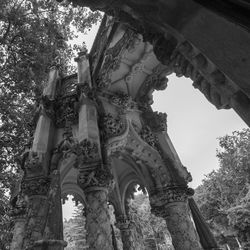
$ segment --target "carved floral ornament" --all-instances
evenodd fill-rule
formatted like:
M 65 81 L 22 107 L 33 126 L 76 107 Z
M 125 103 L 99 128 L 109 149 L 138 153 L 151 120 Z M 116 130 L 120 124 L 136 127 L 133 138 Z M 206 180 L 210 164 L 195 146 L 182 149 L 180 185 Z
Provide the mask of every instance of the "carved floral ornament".
M 116 217 L 116 227 L 123 231 L 124 230 L 131 230 L 131 227 L 133 227 L 133 223 L 134 224 L 131 219 L 132 218 L 127 218 L 129 217 L 124 215 L 120 215 Z
M 47 195 L 50 185 L 50 179 L 47 177 L 43 176 L 39 176 L 35 178 L 28 178 L 23 180 L 21 186 L 23 193 L 29 196 L 36 195 Z
M 186 202 L 188 198 L 194 194 L 194 190 L 190 188 L 186 187 L 183 187 L 175 186 L 173 187 L 168 187 L 162 190 L 157 191 L 159 192 L 153 194 L 149 196 L 150 200 L 151 207 L 155 208 L 159 207 L 163 207 L 171 203 L 178 202 Z
M 153 112 L 150 108 L 146 109 L 143 109 L 143 111 L 142 115 L 145 121 L 151 129 L 152 131 L 157 132 L 162 132 L 167 131 L 167 115 L 166 113 L 158 112 L 157 111 Z
M 80 168 L 82 164 L 86 163 L 90 163 L 97 162 L 100 160 L 98 145 L 96 142 L 93 142 L 87 139 L 84 139 L 84 140 L 80 142 L 76 142 L 71 148 L 71 152 L 77 156 L 76 163 L 75 161 L 75 166 L 76 168 Z
M 122 134 L 125 129 L 126 125 L 119 116 L 115 117 L 110 113 L 107 114 L 102 116 L 100 127 L 103 134 L 104 139 L 106 140 L 117 136 Z
M 110 168 L 106 165 L 99 163 L 100 164 L 88 165 L 82 166 L 79 170 L 78 179 L 77 181 L 81 188 L 85 190 L 88 189 L 96 187 L 103 188 L 112 188 L 113 186 L 113 176 L 112 176 Z
M 152 132 L 149 126 L 145 126 L 141 129 L 140 134 L 141 138 L 152 147 L 156 149 L 157 149 L 157 145 L 158 141 L 156 137 Z

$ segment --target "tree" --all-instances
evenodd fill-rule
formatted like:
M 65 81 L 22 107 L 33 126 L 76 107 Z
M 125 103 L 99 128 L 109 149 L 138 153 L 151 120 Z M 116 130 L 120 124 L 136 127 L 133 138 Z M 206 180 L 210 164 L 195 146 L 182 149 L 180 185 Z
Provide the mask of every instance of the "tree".
M 231 136 L 227 135 L 219 139 L 220 150 L 217 150 L 217 156 L 219 160 L 219 169 L 210 173 L 203 181 L 203 183 L 196 190 L 195 198 L 202 213 L 214 231 L 217 231 L 217 234 L 222 232 L 225 235 L 231 234 L 237 236 L 243 244 L 247 246 L 250 242 L 250 204 L 249 206 L 250 197 L 250 129 L 244 129 L 241 131 L 235 131 Z
M 74 50 L 78 47 L 73 48 L 67 42 L 75 37 L 77 32 L 86 32 L 95 23 L 100 19 L 101 14 L 97 12 L 94 13 L 85 8 L 73 6 L 64 2 L 60 4 L 56 1 L 42 0 L 1 0 L 0 3 L 0 106 L 0 186 L 1 190 L 0 201 L 1 205 L 0 216 L 0 235 L 4 235 L 5 229 L 1 226 L 6 218 L 6 212 L 8 209 L 8 198 L 19 170 L 18 163 L 23 151 L 24 145 L 29 142 L 34 130 L 34 105 L 39 100 L 42 88 L 46 81 L 49 67 L 56 64 L 60 65 L 62 74 L 66 74 L 72 72 L 73 68 L 70 63 L 74 54 Z M 2 236 L 5 239 L 9 237 Z
M 86 235 L 85 224 L 86 218 L 84 215 L 84 208 L 82 204 L 80 204 L 75 208 L 74 212 L 73 217 L 67 221 L 65 219 L 64 224 L 64 238 L 67 242 L 68 244 L 66 248 L 66 250 L 68 250 L 87 249 L 86 239 Z
M 133 199 L 129 202 L 129 213 L 131 217 L 135 224 L 136 232 L 137 234 L 142 236 L 144 242 L 148 242 L 152 240 L 154 241 L 154 245 L 162 245 L 163 249 L 167 249 L 171 250 L 173 248 L 170 237 L 170 233 L 168 231 L 167 226 L 165 222 L 162 218 L 157 217 L 151 213 L 151 209 L 148 196 L 142 193 L 140 194 L 135 194 Z M 152 249 L 153 245 L 149 248 Z

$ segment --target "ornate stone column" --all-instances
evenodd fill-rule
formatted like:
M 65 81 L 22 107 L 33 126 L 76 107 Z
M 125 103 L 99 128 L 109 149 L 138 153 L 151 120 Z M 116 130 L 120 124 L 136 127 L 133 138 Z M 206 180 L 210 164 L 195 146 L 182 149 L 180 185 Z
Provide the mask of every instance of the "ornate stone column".
M 191 219 L 188 204 L 188 196 L 193 194 L 193 190 L 186 187 L 171 187 L 164 190 L 160 190 L 149 196 L 152 212 L 157 216 L 164 218 L 167 224 L 167 226 L 172 238 L 172 242 L 174 246 L 175 250 L 199 250 L 203 249 L 200 243 L 199 238 L 193 223 Z
M 78 183 L 82 187 L 84 191 L 86 196 L 86 200 L 87 204 L 85 210 L 86 220 L 87 242 L 89 249 L 93 250 L 97 250 L 101 249 L 106 250 L 113 250 L 112 237 L 112 233 L 111 229 L 110 218 L 108 208 L 108 193 L 111 186 L 112 181 L 112 177 L 109 171 L 109 169 L 101 164 L 93 168 L 89 173 L 86 166 L 79 169 Z
M 126 250 L 136 250 L 136 247 L 134 235 L 134 229 L 132 223 L 130 219 L 123 215 L 121 215 L 116 218 L 116 225 L 120 230 L 123 245 L 123 249 Z

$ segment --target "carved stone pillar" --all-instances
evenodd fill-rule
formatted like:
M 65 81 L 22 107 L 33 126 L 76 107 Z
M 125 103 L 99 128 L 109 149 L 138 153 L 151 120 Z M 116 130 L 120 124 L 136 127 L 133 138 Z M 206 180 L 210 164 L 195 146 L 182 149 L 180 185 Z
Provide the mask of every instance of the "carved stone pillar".
M 100 162 L 98 166 L 94 165 L 94 166 L 87 165 L 79 167 L 78 183 L 85 193 L 86 199 L 86 206 L 85 210 L 86 220 L 87 242 L 89 249 L 93 250 L 97 250 L 101 249 L 106 250 L 113 250 L 112 235 L 110 219 L 108 207 L 108 193 L 111 186 L 112 181 L 112 177 L 110 173 L 108 168 L 104 167 Z
M 24 199 L 24 197 L 18 197 L 18 203 L 15 208 L 13 208 L 11 212 L 11 217 L 12 215 L 15 224 L 14 227 L 13 234 L 13 238 L 12 240 L 10 249 L 13 250 L 18 250 L 22 249 L 22 246 L 25 233 L 26 219 L 26 203 Z
M 120 230 L 123 245 L 123 249 L 126 250 L 136 250 L 136 247 L 134 235 L 134 229 L 132 224 L 131 223 L 130 219 L 129 219 L 125 216 L 122 215 L 117 217 L 116 220 L 116 225 Z
M 27 213 L 26 214 L 27 218 L 24 238 L 23 245 L 23 249 L 32 249 L 34 244 L 38 240 L 43 240 L 43 232 L 46 225 L 47 204 L 46 204 L 49 187 L 49 179 L 43 176 L 39 176 L 34 178 L 24 179 L 22 185 L 22 189 L 24 193 L 28 199 Z
M 176 187 L 173 187 L 160 191 L 150 196 L 150 200 L 152 212 L 157 216 L 164 218 L 167 224 L 168 229 L 171 234 L 172 240 L 175 250 L 199 250 L 203 249 L 201 246 L 198 235 L 194 226 L 194 224 L 190 217 L 190 213 L 188 205 L 188 196 L 192 194 L 193 190 L 186 188 Z
M 85 210 L 86 218 L 87 244 L 91 250 L 97 250 L 101 249 L 106 250 L 111 250 L 113 249 L 111 228 L 110 219 L 108 208 L 108 194 L 111 183 L 112 177 L 110 173 L 108 168 L 100 164 L 97 166 L 82 166 L 79 170 L 78 183 L 84 191 L 86 196 L 86 202 L 87 202 Z M 88 172 L 89 168 L 92 171 Z
M 94 250 L 102 249 L 105 250 L 109 250 L 113 249 L 112 239 L 112 235 L 110 223 L 110 219 L 108 209 L 107 199 L 108 191 L 106 188 L 91 187 L 86 190 L 85 191 L 87 203 L 86 214 L 86 222 L 87 238 L 87 242 L 89 246 L 89 249 Z

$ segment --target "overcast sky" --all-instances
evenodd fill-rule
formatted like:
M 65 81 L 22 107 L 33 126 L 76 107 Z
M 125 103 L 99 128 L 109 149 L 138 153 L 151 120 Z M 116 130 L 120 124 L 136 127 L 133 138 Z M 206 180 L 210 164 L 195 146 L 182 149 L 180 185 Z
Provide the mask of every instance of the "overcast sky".
M 219 148 L 218 142 L 217 138 L 231 133 L 236 130 L 240 130 L 248 127 L 233 110 L 218 110 L 211 104 L 207 100 L 199 90 L 193 88 L 191 80 L 184 78 L 177 78 L 174 74 L 169 77 L 168 88 L 163 91 L 158 91 L 154 93 L 154 101 L 153 110 L 167 113 L 168 133 L 179 156 L 183 164 L 192 173 L 193 181 L 190 186 L 195 188 L 200 184 L 205 175 L 213 170 L 218 168 L 218 162 L 216 156 L 216 148 Z M 81 45 L 85 41 L 89 52 L 99 25 L 96 25 L 88 35 L 82 35 L 73 42 Z M 63 207 L 63 216 L 68 219 L 71 215 L 73 206 L 72 202 L 68 202 Z

